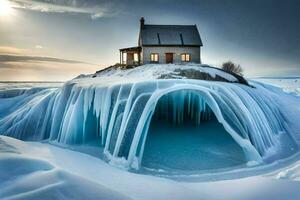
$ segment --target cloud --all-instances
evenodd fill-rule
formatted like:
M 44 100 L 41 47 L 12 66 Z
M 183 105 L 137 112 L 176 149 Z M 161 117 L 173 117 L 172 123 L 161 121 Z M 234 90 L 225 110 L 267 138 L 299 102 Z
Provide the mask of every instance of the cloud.
M 99 69 L 100 66 L 95 64 L 76 60 L 60 58 L 53 57 L 41 55 L 36 55 L 28 49 L 22 49 L 14 47 L 4 46 L 0 46 L 0 80 L 7 80 L 14 81 L 12 80 L 26 81 L 41 81 L 45 80 L 49 81 L 66 80 L 72 79 L 82 73 L 92 73 Z
M 83 73 L 92 73 L 99 69 L 95 66 L 84 64 L 63 63 L 45 62 L 33 62 L 27 61 L 29 62 L 8 62 L 4 63 L 0 62 L 0 80 L 3 81 L 64 81 L 69 80 Z
M 0 55 L 0 62 L 26 62 L 31 61 L 31 62 L 35 61 L 40 62 L 55 62 L 62 63 L 79 64 L 86 64 L 95 65 L 90 63 L 80 61 L 64 59 L 51 57 L 39 56 L 15 55 L 9 55 L 7 54 L 3 55 L 4 54 Z
M 0 46 L 0 54 L 15 54 L 13 55 L 27 54 L 29 51 L 25 49 L 16 48 L 14 47 L 4 46 Z
M 85 62 L 52 57 L 39 56 L 17 55 L 12 55 L 0 54 L 0 80 L 11 81 L 62 81 L 69 80 L 83 73 L 87 74 L 92 73 L 99 69 L 99 66 L 97 65 Z
M 42 12 L 55 13 L 71 13 L 86 14 L 90 15 L 92 19 L 95 19 L 100 18 L 104 16 L 109 16 L 113 15 L 114 12 L 113 12 L 112 8 L 116 8 L 116 6 L 112 6 L 112 2 L 111 1 L 107 1 L 107 2 L 102 1 L 95 3 L 94 1 L 88 0 L 43 0 L 39 1 L 27 0 L 10 0 L 12 8 L 16 8 L 30 10 Z
M 42 49 L 44 47 L 40 45 L 36 45 L 35 48 L 40 49 Z

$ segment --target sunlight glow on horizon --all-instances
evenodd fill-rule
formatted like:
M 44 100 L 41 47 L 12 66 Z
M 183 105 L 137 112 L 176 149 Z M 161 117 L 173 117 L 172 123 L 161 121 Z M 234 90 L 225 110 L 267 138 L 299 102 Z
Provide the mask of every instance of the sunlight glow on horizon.
M 0 16 L 2 17 L 6 17 L 11 15 L 12 13 L 13 15 L 13 9 L 11 3 L 7 0 L 0 0 Z

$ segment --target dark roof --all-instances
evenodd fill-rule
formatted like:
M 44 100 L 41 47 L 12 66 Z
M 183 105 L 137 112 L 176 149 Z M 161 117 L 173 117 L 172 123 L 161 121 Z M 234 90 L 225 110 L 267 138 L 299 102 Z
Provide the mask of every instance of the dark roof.
M 139 46 L 194 46 L 201 46 L 203 45 L 196 25 L 143 25 L 142 27 L 141 25 L 140 33 Z
M 121 51 L 140 51 L 141 49 L 141 47 L 139 46 L 135 46 L 137 47 L 133 47 L 118 49 Z

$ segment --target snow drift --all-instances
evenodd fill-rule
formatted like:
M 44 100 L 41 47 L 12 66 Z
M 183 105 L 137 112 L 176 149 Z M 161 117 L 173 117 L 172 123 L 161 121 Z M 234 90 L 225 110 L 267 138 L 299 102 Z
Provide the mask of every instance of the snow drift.
M 7 137 L 1 135 L 0 140 L 0 185 L 1 189 L 0 194 L 0 199 L 11 199 L 15 200 L 20 199 L 24 200 L 27 199 L 43 199 L 47 200 L 56 199 L 92 199 L 129 200 L 130 198 L 125 196 L 114 190 L 110 189 L 103 185 L 66 171 L 50 163 L 49 159 L 50 155 L 46 161 L 45 157 L 51 152 L 50 150 L 46 151 L 42 148 L 27 144 L 21 141 Z M 41 154 L 36 153 L 37 149 Z M 39 156 L 43 156 L 42 160 Z
M 236 77 L 218 70 L 197 65 L 184 66 L 178 65 L 145 65 L 138 68 L 124 71 L 120 70 L 112 70 L 102 73 L 97 77 L 88 76 L 67 82 L 62 88 L 35 88 L 19 92 L 15 90 L 5 90 L 0 92 L 0 125 L 0 133 L 23 140 L 47 140 L 67 144 L 86 144 L 92 141 L 98 141 L 102 146 L 111 163 L 129 168 L 139 168 L 142 162 L 148 131 L 159 101 L 162 108 L 170 108 L 166 112 L 173 124 L 183 124 L 186 115 L 193 115 L 196 126 L 201 126 L 202 120 L 210 120 L 212 115 L 223 127 L 236 144 L 240 147 L 246 161 L 250 165 L 268 162 L 287 157 L 298 151 L 300 126 L 297 122 L 300 115 L 300 109 L 288 105 L 299 105 L 299 98 L 289 95 L 274 87 L 254 82 L 251 83 L 255 88 L 241 84 L 187 79 L 180 77 L 176 79 L 158 79 L 162 74 L 173 73 L 179 68 L 184 68 L 202 71 L 208 73 L 213 77 L 219 76 L 231 82 L 237 82 Z

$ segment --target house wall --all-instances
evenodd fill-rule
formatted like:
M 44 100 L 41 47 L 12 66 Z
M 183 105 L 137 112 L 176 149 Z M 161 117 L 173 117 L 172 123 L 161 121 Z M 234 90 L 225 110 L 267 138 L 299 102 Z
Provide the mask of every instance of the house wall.
M 150 60 L 150 54 L 153 53 L 158 53 L 159 55 L 159 63 L 162 64 L 166 63 L 166 58 L 165 54 L 168 53 L 173 53 L 173 63 L 182 63 L 181 58 L 181 54 L 184 53 L 189 53 L 190 55 L 191 61 L 189 62 L 200 63 L 201 63 L 200 51 L 200 47 L 158 47 L 154 46 L 156 47 L 142 47 L 142 54 L 141 59 L 142 57 L 143 64 L 147 64 L 151 63 Z

